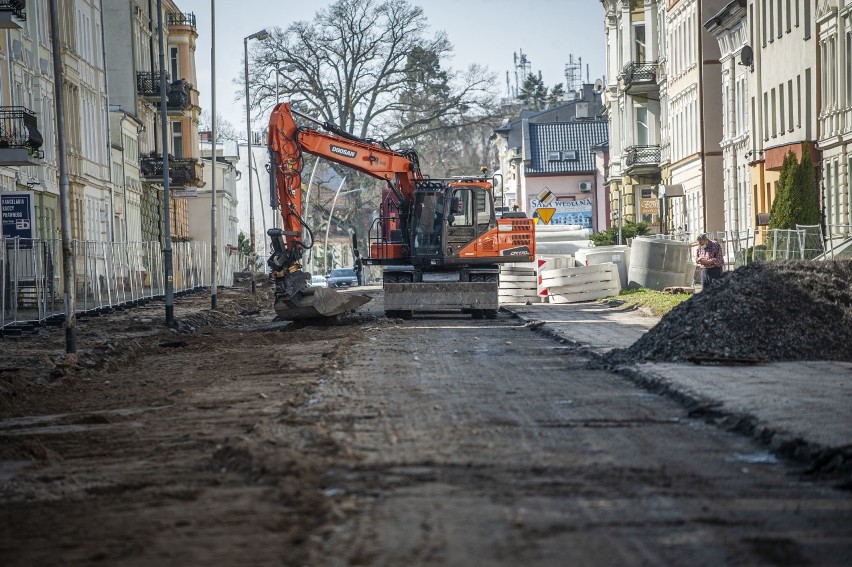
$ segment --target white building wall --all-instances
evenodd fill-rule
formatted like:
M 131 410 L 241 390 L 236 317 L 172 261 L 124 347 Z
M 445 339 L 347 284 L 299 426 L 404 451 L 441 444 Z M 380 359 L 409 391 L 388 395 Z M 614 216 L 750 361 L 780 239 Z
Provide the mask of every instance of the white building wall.
M 245 141 L 239 142 L 239 160 L 236 165 L 241 174 L 240 179 L 236 181 L 236 186 L 238 230 L 250 237 L 250 200 L 253 199 L 256 252 L 263 260 L 271 251 L 265 229 L 275 226 L 277 211 L 273 211 L 269 206 L 269 175 L 266 169 L 268 157 L 265 141 L 259 136 L 256 143 L 252 140 L 252 184 L 253 194 L 250 199 L 249 188 L 248 147 Z
M 749 88 L 757 102 L 758 114 L 753 117 L 762 144 L 757 149 L 762 150 L 806 140 L 815 140 L 817 133 L 817 94 L 815 86 L 817 63 L 817 50 L 812 48 L 815 41 L 815 3 L 809 0 L 795 0 L 781 3 L 749 0 L 749 15 L 752 28 L 750 32 L 755 53 L 755 68 Z M 782 13 L 778 13 L 779 5 Z
M 838 0 L 836 6 L 822 4 L 816 15 L 821 67 L 819 82 L 822 94 L 818 116 L 820 137 L 819 147 L 822 151 L 822 202 L 826 230 L 831 234 L 845 235 L 852 231 L 852 207 L 850 203 L 850 175 L 852 171 L 852 152 L 847 141 L 852 139 L 852 21 L 852 3 L 848 0 Z

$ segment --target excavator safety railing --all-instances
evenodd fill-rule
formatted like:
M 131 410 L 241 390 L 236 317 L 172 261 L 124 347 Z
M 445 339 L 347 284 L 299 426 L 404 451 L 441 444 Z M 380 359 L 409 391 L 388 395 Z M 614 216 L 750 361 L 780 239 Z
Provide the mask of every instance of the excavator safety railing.
M 368 254 L 364 259 L 369 263 L 378 264 L 389 263 L 384 260 L 398 262 L 395 258 L 399 258 L 404 242 L 402 231 L 397 228 L 388 229 L 400 220 L 397 216 L 380 216 L 373 220 L 367 234 Z

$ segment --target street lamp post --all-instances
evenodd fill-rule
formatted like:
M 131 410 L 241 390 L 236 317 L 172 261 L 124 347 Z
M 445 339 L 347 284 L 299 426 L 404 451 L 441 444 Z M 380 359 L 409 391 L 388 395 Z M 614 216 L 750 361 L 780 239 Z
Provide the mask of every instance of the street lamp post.
M 251 118 L 250 111 L 248 61 L 248 41 L 252 39 L 263 40 L 267 38 L 269 34 L 265 28 L 244 38 L 244 67 L 245 89 L 246 122 L 247 138 L 249 193 L 250 221 L 250 255 L 251 293 L 256 295 L 256 280 L 255 276 L 256 264 L 255 228 L 253 198 L 252 170 L 251 165 L 252 146 L 251 145 Z
M 218 266 L 217 211 L 216 172 L 217 155 L 216 148 L 217 128 L 216 105 L 216 75 L 215 30 L 215 0 L 211 0 L 211 111 L 212 115 L 211 134 L 211 260 L 211 309 L 217 310 Z

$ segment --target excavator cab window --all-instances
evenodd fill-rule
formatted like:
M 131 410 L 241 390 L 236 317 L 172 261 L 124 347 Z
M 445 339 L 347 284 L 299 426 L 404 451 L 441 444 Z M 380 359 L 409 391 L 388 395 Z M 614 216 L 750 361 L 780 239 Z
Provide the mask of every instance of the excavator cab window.
M 418 192 L 415 196 L 415 202 L 412 219 L 413 239 L 413 257 L 439 256 L 441 252 L 444 221 L 446 215 L 451 213 L 450 209 L 445 201 L 444 194 L 440 192 Z
M 476 224 L 477 228 L 476 232 L 477 236 L 485 233 L 496 225 L 496 221 L 494 213 L 493 198 L 492 194 L 487 190 L 480 188 L 475 188 L 476 202 Z
M 448 228 L 448 242 L 455 251 L 460 249 L 496 225 L 492 196 L 488 191 L 481 187 L 473 185 L 454 188 L 453 201 L 454 222 Z

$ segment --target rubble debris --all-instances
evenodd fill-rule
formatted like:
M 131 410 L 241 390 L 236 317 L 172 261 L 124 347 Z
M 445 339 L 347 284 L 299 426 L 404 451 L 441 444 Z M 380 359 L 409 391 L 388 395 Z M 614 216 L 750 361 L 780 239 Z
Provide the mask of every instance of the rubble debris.
M 823 261 L 794 261 L 750 264 L 737 269 L 678 306 L 630 347 L 613 351 L 608 355 L 608 362 L 614 364 L 715 359 L 777 361 L 831 360 L 852 362 L 852 260 Z

